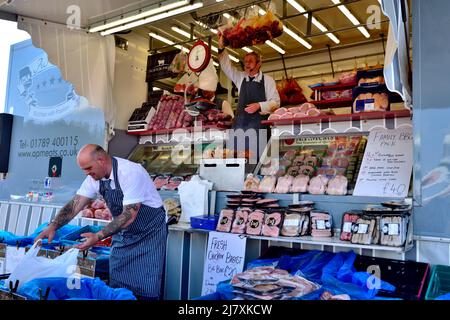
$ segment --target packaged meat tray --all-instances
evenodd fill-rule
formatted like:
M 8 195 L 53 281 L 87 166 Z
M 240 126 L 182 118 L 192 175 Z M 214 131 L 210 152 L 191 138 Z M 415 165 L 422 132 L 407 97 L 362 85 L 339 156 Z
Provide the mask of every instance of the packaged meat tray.
M 248 221 L 246 227 L 246 234 L 251 235 L 260 235 L 262 230 L 262 228 L 264 221 L 264 212 L 260 210 L 256 210 L 252 212 L 251 212 L 248 217 Z
M 314 237 L 331 237 L 332 235 L 332 219 L 331 215 L 327 212 L 323 212 L 313 211 L 310 213 L 311 223 L 311 235 Z
M 387 93 L 381 92 L 383 93 L 365 93 L 367 94 L 362 93 L 358 95 L 354 101 L 353 106 L 353 112 L 356 113 L 362 112 L 383 111 L 389 111 L 389 97 Z
M 241 209 L 236 211 L 234 220 L 232 226 L 231 232 L 233 233 L 240 234 L 244 234 L 246 230 L 246 226 L 248 221 L 249 214 L 251 213 L 251 210 L 247 208 L 243 208 Z
M 228 209 L 222 209 L 220 213 L 216 229 L 216 231 L 226 232 L 230 232 L 231 230 L 232 225 L 234 217 L 234 210 Z
M 359 218 L 356 222 L 353 228 L 352 232 L 351 243 L 368 245 L 373 244 L 373 239 L 377 236 L 374 234 L 378 231 L 377 220 L 375 216 L 369 216 L 365 215 L 365 216 Z
M 262 234 L 263 236 L 274 237 L 278 237 L 280 233 L 280 229 L 282 225 L 283 217 L 283 210 L 277 209 L 273 209 L 275 210 L 268 211 L 265 215 L 264 224 L 262 228 Z
M 284 236 L 291 237 L 295 237 L 299 236 L 301 231 L 302 225 L 301 214 L 296 212 L 287 211 L 284 216 L 284 219 L 281 231 L 281 235 Z
M 404 214 L 405 215 L 382 215 L 380 222 L 380 244 L 383 245 L 397 247 L 403 246 L 406 240 L 408 224 L 409 220 L 409 216 Z
M 309 176 L 303 174 L 299 174 L 299 175 L 295 177 L 292 183 L 291 187 L 290 192 L 295 193 L 306 193 L 307 191 L 308 184 L 310 179 Z
M 341 231 L 340 240 L 345 241 L 351 241 L 352 234 L 352 230 L 353 230 L 357 221 L 362 215 L 362 211 L 350 211 L 352 212 L 348 212 L 344 213 L 342 220 Z

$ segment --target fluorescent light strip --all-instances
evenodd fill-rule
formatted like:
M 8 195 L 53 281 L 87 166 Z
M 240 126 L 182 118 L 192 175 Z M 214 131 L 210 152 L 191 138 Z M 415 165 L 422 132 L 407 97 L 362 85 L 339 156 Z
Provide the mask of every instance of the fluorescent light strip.
M 182 6 L 186 5 L 190 2 L 186 0 L 176 1 L 169 4 L 148 10 L 146 10 L 138 14 L 134 14 L 128 17 L 113 21 L 109 23 L 98 25 L 89 29 L 89 32 L 93 33 L 111 28 L 133 21 L 147 17 L 156 14 L 169 10 Z
M 172 30 L 188 38 L 190 38 L 190 34 L 187 32 L 173 25 Z M 239 59 L 231 55 L 229 55 L 230 59 L 235 62 L 239 62 Z M 217 53 L 218 53 L 218 48 L 212 45 L 211 46 L 211 50 Z M 196 38 L 194 35 L 194 39 Z
M 196 23 L 202 27 L 206 29 L 208 29 L 215 34 L 216 34 L 219 32 L 215 29 L 209 29 L 208 26 L 203 23 L 199 21 L 195 21 L 195 23 Z
M 162 89 L 158 87 L 153 87 L 153 91 L 161 91 Z
M 252 50 L 251 49 L 247 47 L 245 47 L 241 48 L 241 49 L 247 52 L 248 53 L 250 53 L 254 51 Z
M 184 52 L 189 53 L 189 50 L 186 48 L 179 45 L 174 45 L 176 44 L 172 41 L 166 38 L 156 34 L 152 32 L 149 33 L 149 34 L 151 37 L 156 39 L 167 44 L 172 45 L 177 48 L 184 51 Z
M 299 4 L 294 0 L 287 0 L 288 3 L 292 5 L 295 9 L 301 13 L 303 13 L 307 11 Z M 312 17 L 312 22 L 317 28 L 323 32 L 329 31 L 328 30 L 323 24 L 319 22 L 316 18 Z M 340 42 L 340 41 L 335 35 L 331 33 L 327 33 L 326 35 L 333 41 L 337 44 L 341 43 Z M 308 18 L 308 14 L 304 14 L 305 17 Z
M 302 38 L 299 36 L 294 32 L 284 25 L 283 26 L 283 30 L 294 39 L 300 43 L 308 49 L 311 49 L 312 47 L 311 45 Z
M 360 25 L 361 24 L 358 20 L 348 9 L 345 5 L 343 5 L 338 6 L 338 7 L 343 14 L 356 26 Z M 363 27 L 358 27 L 358 29 L 366 38 L 370 38 L 370 35 L 367 30 Z M 340 0 L 333 0 L 331 1 L 335 4 L 339 4 L 341 3 Z
M 268 39 L 265 43 L 271 47 L 275 50 L 279 52 L 279 53 L 283 55 L 285 54 L 285 50 L 284 50 L 277 45 L 272 42 L 269 40 Z
M 203 2 L 195 3 L 194 4 L 169 11 L 140 20 L 126 24 L 122 26 L 114 28 L 101 32 L 102 37 L 103 36 L 128 29 L 159 20 L 172 16 L 203 7 Z
M 313 48 L 312 47 L 311 45 L 299 36 L 294 32 L 284 25 L 283 26 L 283 30 L 289 35 L 304 46 L 309 49 Z M 258 11 L 260 15 L 265 15 L 266 13 L 266 11 L 260 8 Z M 280 50 L 285 51 L 283 50 L 277 46 Z M 271 47 L 278 51 L 281 52 L 273 47 Z M 282 54 L 284 54 L 283 52 Z
M 219 64 L 213 61 L 213 65 L 216 67 L 220 66 L 219 65 Z

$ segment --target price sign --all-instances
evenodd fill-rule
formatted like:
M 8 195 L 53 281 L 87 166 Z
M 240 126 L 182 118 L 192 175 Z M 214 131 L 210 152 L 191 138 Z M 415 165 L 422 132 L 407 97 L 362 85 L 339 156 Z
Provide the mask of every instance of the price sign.
M 413 134 L 410 126 L 393 130 L 379 129 L 372 131 L 369 136 L 363 160 L 353 195 L 358 196 L 406 197 L 408 193 L 412 167 Z
M 209 235 L 208 244 L 204 268 L 202 288 L 202 295 L 210 294 L 216 292 L 217 284 L 222 281 L 232 278 L 235 274 L 242 272 L 244 264 L 246 243 L 246 238 L 242 238 L 238 235 L 218 232 L 210 232 Z

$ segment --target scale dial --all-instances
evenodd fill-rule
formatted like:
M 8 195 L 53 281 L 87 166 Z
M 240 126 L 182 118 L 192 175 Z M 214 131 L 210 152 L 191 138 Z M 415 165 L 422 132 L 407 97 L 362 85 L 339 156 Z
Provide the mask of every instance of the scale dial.
M 194 72 L 200 72 L 204 70 L 208 65 L 211 57 L 211 53 L 210 49 L 207 44 L 200 40 L 198 40 L 193 46 L 189 53 L 188 60 L 188 65 L 190 69 Z

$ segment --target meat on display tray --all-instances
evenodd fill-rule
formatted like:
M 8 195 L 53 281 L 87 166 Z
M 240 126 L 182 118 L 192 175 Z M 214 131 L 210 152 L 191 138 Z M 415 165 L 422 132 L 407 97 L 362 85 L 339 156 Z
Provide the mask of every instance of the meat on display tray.
M 404 110 L 400 110 L 384 112 L 363 112 L 354 114 L 332 115 L 322 115 L 313 117 L 297 118 L 290 119 L 268 120 L 262 121 L 262 124 L 273 125 L 281 125 L 302 124 L 319 123 L 323 121 L 332 122 L 340 122 L 358 120 L 364 120 L 385 119 L 390 118 L 411 117 L 411 111 L 406 109 Z
M 185 128 L 175 128 L 167 129 L 155 130 L 151 130 L 136 132 L 128 132 L 129 135 L 137 135 L 142 136 L 149 135 L 164 134 L 171 133 L 175 131 L 177 131 L 181 132 L 181 130 L 185 130 L 190 132 L 200 128 L 200 127 L 187 127 Z M 228 129 L 231 127 L 232 123 L 230 122 L 226 122 L 222 125 L 206 125 L 201 127 L 203 131 L 211 129 L 216 129 L 221 130 Z

